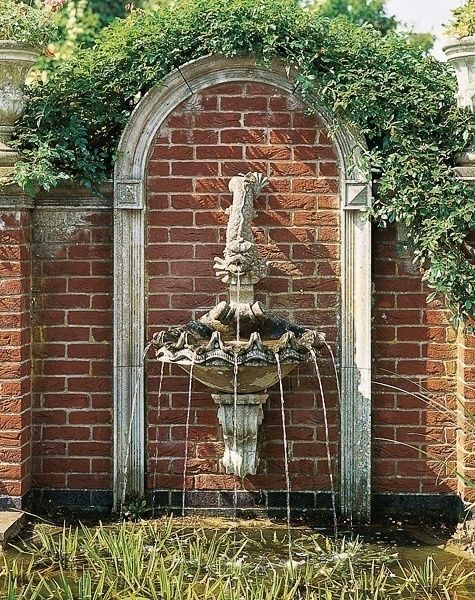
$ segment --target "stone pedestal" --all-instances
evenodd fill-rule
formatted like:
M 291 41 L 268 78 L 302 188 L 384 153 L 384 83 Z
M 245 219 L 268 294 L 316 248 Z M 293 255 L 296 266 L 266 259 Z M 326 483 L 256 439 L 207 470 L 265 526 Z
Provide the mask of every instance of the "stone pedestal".
M 213 400 L 219 405 L 218 414 L 218 419 L 222 427 L 225 450 L 222 462 L 227 474 L 233 474 L 242 478 L 248 475 L 255 475 L 259 464 L 259 458 L 257 450 L 258 436 L 258 429 L 263 419 L 263 411 L 262 406 L 268 398 L 268 394 L 239 394 L 235 396 L 231 394 L 212 394 Z

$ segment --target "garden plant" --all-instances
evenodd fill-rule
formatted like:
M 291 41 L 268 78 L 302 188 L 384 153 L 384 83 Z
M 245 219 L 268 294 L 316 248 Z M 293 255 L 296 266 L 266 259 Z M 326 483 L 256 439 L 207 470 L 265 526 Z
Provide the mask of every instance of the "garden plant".
M 48 81 L 31 89 L 26 115 L 18 125 L 16 145 L 24 155 L 17 167 L 14 180 L 32 194 L 39 186 L 47 189 L 69 179 L 92 188 L 111 176 L 118 139 L 134 108 L 150 87 L 158 85 L 168 72 L 188 61 L 212 53 L 230 57 L 248 53 L 264 64 L 277 57 L 298 71 L 297 86 L 310 111 L 318 109 L 316 98 L 321 99 L 334 111 L 358 125 L 369 145 L 364 157 L 379 183 L 371 214 L 379 224 L 396 220 L 405 224 L 414 248 L 415 256 L 433 293 L 445 293 L 456 317 L 466 319 L 475 307 L 475 267 L 470 260 L 469 236 L 475 225 L 474 189 L 453 175 L 453 166 L 464 142 L 468 145 L 475 130 L 475 118 L 470 112 L 457 109 L 454 98 L 455 82 L 449 67 L 430 58 L 404 35 L 382 34 L 370 26 L 358 27 L 343 19 L 324 19 L 315 12 L 303 10 L 297 0 L 182 0 L 148 13 L 134 9 L 127 18 L 117 20 L 102 31 L 93 47 L 78 51 L 71 59 L 60 64 Z
M 430 557 L 419 567 L 411 563 L 401 564 L 393 552 L 368 546 L 357 539 L 331 540 L 319 534 L 301 533 L 293 540 L 294 559 L 288 560 L 286 530 L 276 530 L 270 540 L 250 530 L 211 530 L 195 524 L 165 520 L 124 524 L 116 526 L 61 528 L 45 525 L 37 526 L 32 540 L 19 547 L 20 554 L 13 559 L 4 558 L 0 595 L 3 600 L 183 600 L 391 600 L 400 599 L 423 600 L 463 599 L 466 587 L 474 583 L 474 573 L 469 569 L 464 572 L 457 566 L 440 568 Z
M 0 7 L 0 40 L 5 40 L 18 42 L 39 49 L 44 48 L 48 42 L 54 38 L 56 34 L 56 27 L 52 18 L 52 13 L 61 8 L 65 0 L 42 0 L 37 5 L 32 5 L 16 0 L 2 0 Z

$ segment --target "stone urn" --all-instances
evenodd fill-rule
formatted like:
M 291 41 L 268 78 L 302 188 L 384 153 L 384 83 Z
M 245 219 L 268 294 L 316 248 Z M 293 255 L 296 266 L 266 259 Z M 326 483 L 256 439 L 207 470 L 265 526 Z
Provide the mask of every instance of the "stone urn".
M 0 40 L 0 176 L 9 173 L 18 158 L 17 153 L 9 146 L 15 122 L 22 116 L 25 106 L 24 85 L 28 72 L 39 56 L 39 51 L 32 47 L 12 40 Z
M 443 47 L 444 52 L 450 65 L 454 67 L 457 79 L 458 87 L 458 91 L 456 95 L 458 106 L 461 108 L 467 108 L 473 112 L 475 109 L 475 35 L 458 39 L 454 38 L 447 39 Z M 458 158 L 458 171 L 460 176 L 468 178 L 472 178 L 475 173 L 474 169 L 475 161 L 475 140 L 473 140 L 470 147 L 462 154 Z

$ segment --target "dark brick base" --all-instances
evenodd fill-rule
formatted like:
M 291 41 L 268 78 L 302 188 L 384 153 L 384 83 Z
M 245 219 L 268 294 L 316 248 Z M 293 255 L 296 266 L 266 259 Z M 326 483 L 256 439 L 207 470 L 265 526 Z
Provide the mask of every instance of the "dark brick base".
M 235 512 L 237 516 L 247 518 L 261 517 L 282 518 L 286 517 L 286 493 L 265 491 L 261 492 L 246 492 L 238 491 L 236 495 L 236 511 L 234 507 L 234 493 L 230 491 L 188 491 L 185 497 L 185 514 L 204 514 L 220 516 L 234 516 Z M 307 518 L 331 516 L 331 494 L 326 492 L 291 492 L 290 497 L 291 513 L 293 517 Z M 182 513 L 183 495 L 181 491 L 155 491 L 150 494 L 150 503 L 157 511 L 178 514 Z
M 108 490 L 95 490 L 91 491 L 79 490 L 47 489 L 35 489 L 30 491 L 24 502 L 24 509 L 34 514 L 42 515 L 47 514 L 53 517 L 62 516 L 78 516 L 87 515 L 92 517 L 96 516 L 110 515 L 112 511 L 113 497 L 112 491 Z
M 374 521 L 380 521 L 385 517 L 390 517 L 405 520 L 414 521 L 415 526 L 420 521 L 433 521 L 444 522 L 448 524 L 460 522 L 464 517 L 464 504 L 459 496 L 455 495 L 441 494 L 375 494 L 373 498 L 372 512 Z
M 0 495 L 0 510 L 3 511 L 15 509 L 20 511 L 24 506 L 24 500 L 20 497 L 15 497 Z
M 78 491 L 55 489 L 36 489 L 31 491 L 21 504 L 18 498 L 0 496 L 0 509 L 22 508 L 34 514 L 48 514 L 52 516 L 103 516 L 111 514 L 113 497 L 111 490 Z M 464 507 L 460 497 L 453 495 L 417 494 L 376 494 L 373 498 L 373 522 L 380 522 L 388 518 L 416 521 L 431 521 L 455 523 L 463 518 Z M 247 492 L 237 491 L 236 516 L 246 518 L 269 517 L 274 518 L 286 518 L 286 492 Z M 228 517 L 235 515 L 233 492 L 227 491 L 187 491 L 185 498 L 185 513 Z M 293 518 L 328 521 L 332 514 L 331 494 L 327 492 L 291 492 L 290 497 L 291 514 Z M 151 509 L 150 514 L 158 515 L 171 513 L 182 515 L 182 491 L 161 491 L 157 490 L 149 493 L 148 500 Z

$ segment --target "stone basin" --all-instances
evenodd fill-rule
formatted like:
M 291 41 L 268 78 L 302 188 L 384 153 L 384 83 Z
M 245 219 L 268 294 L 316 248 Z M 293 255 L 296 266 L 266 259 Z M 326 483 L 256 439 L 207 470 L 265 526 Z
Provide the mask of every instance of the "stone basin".
M 237 383 L 237 394 L 244 394 L 261 393 L 278 383 L 279 379 L 278 369 L 276 365 L 250 365 L 246 365 L 238 366 Z M 193 369 L 193 378 L 199 381 L 209 388 L 213 390 L 230 394 L 235 394 L 234 386 L 235 374 L 233 365 L 208 365 L 194 364 Z M 299 362 L 281 364 L 282 377 L 286 377 L 298 366 Z M 192 365 L 179 364 L 180 367 L 189 373 Z

